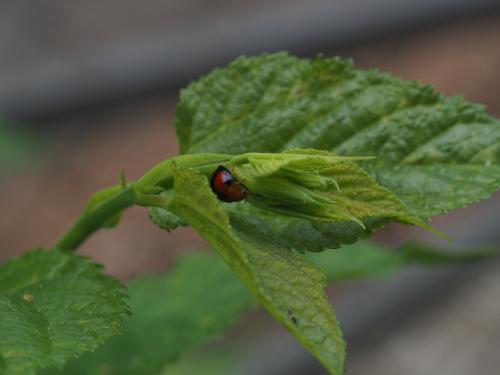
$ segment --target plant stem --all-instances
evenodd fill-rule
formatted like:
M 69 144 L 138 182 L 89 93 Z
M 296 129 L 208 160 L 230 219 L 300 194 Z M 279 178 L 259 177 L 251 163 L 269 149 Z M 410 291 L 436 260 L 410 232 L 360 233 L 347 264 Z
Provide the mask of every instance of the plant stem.
M 135 183 L 130 185 L 102 202 L 94 208 L 83 212 L 80 217 L 64 236 L 56 243 L 53 249 L 68 252 L 74 252 L 94 232 L 103 227 L 104 223 L 127 208 L 135 204 L 147 207 L 154 206 L 161 207 L 164 199 L 156 195 L 160 191 L 171 188 L 173 184 L 174 172 L 176 167 L 191 168 L 206 176 L 210 176 L 213 171 L 220 164 L 226 162 L 230 159 L 230 155 L 218 154 L 194 154 L 192 155 L 182 155 L 164 161 L 155 166 Z M 121 186 L 125 186 L 123 180 Z
M 92 234 L 101 227 L 107 220 L 135 203 L 135 195 L 134 186 L 133 184 L 111 197 L 89 212 L 84 212 L 77 221 L 70 229 L 55 245 L 54 249 L 67 252 L 73 252 Z

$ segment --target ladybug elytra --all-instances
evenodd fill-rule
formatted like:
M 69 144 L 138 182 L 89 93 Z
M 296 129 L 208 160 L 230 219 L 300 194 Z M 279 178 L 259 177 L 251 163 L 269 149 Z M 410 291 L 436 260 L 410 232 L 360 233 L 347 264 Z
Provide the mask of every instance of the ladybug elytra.
M 241 182 L 237 181 L 229 170 L 221 165 L 214 172 L 210 180 L 210 184 L 213 191 L 217 196 L 221 200 L 225 202 L 236 202 L 244 200 L 248 194 L 248 190 Z

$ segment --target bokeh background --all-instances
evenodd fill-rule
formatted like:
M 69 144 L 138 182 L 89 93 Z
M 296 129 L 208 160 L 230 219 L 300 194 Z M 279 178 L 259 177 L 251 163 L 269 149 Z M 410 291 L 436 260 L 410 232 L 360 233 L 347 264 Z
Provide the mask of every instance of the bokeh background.
M 284 50 L 306 57 L 321 54 L 353 58 L 358 68 L 375 68 L 433 85 L 448 95 L 462 94 L 469 100 L 486 104 L 489 112 L 500 118 L 500 0 L 422 0 L 413 2 L 390 0 L 324 0 L 224 1 L 178 0 L 156 1 L 109 0 L 73 2 L 58 0 L 1 0 L 0 13 L 0 263 L 36 246 L 51 246 L 79 214 L 89 196 L 98 189 L 118 182 L 122 170 L 130 180 L 138 177 L 153 164 L 179 152 L 174 127 L 175 107 L 179 89 L 216 66 L 223 66 L 239 55 Z M 500 374 L 500 263 L 491 260 L 488 264 L 434 270 L 406 269 L 390 280 L 356 282 L 329 289 L 349 346 L 348 375 Z M 178 374 L 326 374 L 325 370 L 263 311 L 246 315 L 237 327 L 207 347 L 192 350 L 171 373 Z M 168 234 L 151 225 L 143 208 L 131 208 L 117 230 L 100 232 L 83 245 L 81 252 L 106 265 L 107 272 L 124 280 L 146 273 L 166 271 L 179 254 L 209 246 L 191 229 L 180 229 Z M 500 194 L 490 200 L 434 220 L 433 224 L 454 238 L 453 246 L 499 245 Z M 449 246 L 416 229 L 393 225 L 376 234 L 376 241 L 393 246 L 412 238 Z

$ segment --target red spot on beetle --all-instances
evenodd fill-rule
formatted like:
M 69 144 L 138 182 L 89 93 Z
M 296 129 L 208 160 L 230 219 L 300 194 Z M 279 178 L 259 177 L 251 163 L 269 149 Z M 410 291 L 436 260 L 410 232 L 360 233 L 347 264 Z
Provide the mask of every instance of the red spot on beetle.
M 210 180 L 210 184 L 212 189 L 219 199 L 225 202 L 236 202 L 244 200 L 248 194 L 248 190 L 241 182 L 237 181 L 229 170 L 223 166 L 219 166 L 214 172 Z

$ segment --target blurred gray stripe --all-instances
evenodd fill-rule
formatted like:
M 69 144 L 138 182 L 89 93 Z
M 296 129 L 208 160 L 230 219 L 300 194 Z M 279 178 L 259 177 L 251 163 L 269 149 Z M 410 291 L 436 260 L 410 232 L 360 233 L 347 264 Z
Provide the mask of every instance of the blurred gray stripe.
M 91 55 L 69 61 L 60 61 L 22 75 L 0 78 L 0 113 L 15 118 L 27 118 L 47 115 L 62 110 L 77 109 L 80 105 L 98 104 L 103 100 L 120 98 L 153 90 L 176 87 L 219 64 L 224 64 L 239 55 L 286 49 L 296 53 L 313 51 L 320 46 L 341 46 L 353 41 L 371 37 L 376 34 L 395 32 L 401 29 L 440 19 L 448 19 L 474 11 L 499 8 L 500 2 L 496 0 L 422 0 L 413 2 L 392 0 L 354 0 L 336 1 L 318 0 L 286 7 L 270 6 L 251 13 L 243 14 L 238 18 L 216 20 L 217 27 L 209 30 L 201 29 L 157 36 L 148 40 L 115 45 Z

